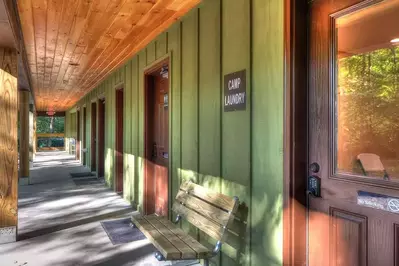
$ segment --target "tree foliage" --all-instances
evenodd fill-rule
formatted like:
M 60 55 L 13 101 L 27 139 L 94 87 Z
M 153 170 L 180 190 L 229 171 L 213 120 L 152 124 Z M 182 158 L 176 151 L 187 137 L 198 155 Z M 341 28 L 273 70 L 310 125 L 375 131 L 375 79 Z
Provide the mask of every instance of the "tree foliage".
M 63 117 L 47 117 L 41 116 L 43 117 L 37 117 L 36 132 L 39 133 L 64 133 L 65 122 L 65 118 Z M 53 124 L 52 129 L 51 128 L 51 124 Z
M 338 88 L 337 107 L 338 153 L 338 170 L 347 172 L 360 171 L 356 167 L 356 156 L 360 153 L 374 153 L 380 156 L 385 167 L 392 172 L 399 171 L 399 74 L 399 66 L 398 62 L 399 46 L 377 50 L 367 53 L 355 55 L 340 59 L 338 63 Z M 399 175 L 399 172 L 394 174 Z

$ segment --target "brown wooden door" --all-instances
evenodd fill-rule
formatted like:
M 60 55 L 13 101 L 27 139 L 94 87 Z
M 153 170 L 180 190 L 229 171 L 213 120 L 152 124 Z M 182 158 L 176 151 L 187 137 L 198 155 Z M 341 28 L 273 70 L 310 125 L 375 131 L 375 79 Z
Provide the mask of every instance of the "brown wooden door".
M 122 193 L 123 193 L 123 137 L 123 108 L 124 102 L 123 97 L 124 97 L 123 93 L 123 89 L 120 89 L 116 91 L 116 151 L 115 155 L 116 165 L 116 191 Z
M 77 128 L 76 145 L 76 160 L 79 160 L 80 162 L 81 144 L 81 135 L 80 127 L 81 129 L 80 120 L 81 122 L 80 115 L 80 111 L 77 111 Z
M 147 86 L 147 103 L 146 122 L 147 142 L 146 153 L 147 157 L 146 174 L 146 213 L 155 213 L 164 216 L 168 215 L 168 173 L 169 151 L 169 133 L 168 135 L 169 121 L 169 104 L 168 100 L 169 84 L 168 78 L 160 76 L 160 68 L 146 78 Z
M 309 51 L 309 164 L 317 163 L 320 168 L 313 164 L 308 173 L 321 179 L 321 198 L 309 195 L 308 232 L 308 265 L 367 265 L 372 266 L 399 265 L 399 122 L 398 118 L 399 110 L 399 47 L 394 43 L 394 38 L 399 37 L 399 0 L 375 1 L 343 0 L 319 0 L 310 2 Z
M 98 176 L 100 177 L 104 177 L 104 171 L 105 155 L 104 157 L 105 151 L 105 100 L 99 100 L 98 103 Z
M 97 106 L 96 102 L 93 102 L 91 108 L 91 171 L 96 171 L 97 165 L 96 167 L 97 157 Z
M 87 164 L 87 150 L 86 138 L 87 128 L 86 121 L 87 123 L 86 117 L 87 119 L 86 107 L 84 107 L 83 110 L 83 129 L 82 142 L 82 146 L 84 150 L 83 155 L 83 160 L 82 162 L 85 167 Z

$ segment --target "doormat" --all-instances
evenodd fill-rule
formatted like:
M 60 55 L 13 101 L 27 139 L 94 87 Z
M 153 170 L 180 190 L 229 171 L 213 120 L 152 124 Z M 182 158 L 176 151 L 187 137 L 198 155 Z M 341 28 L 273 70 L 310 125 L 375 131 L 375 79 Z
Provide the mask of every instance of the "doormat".
M 89 172 L 79 172 L 77 173 L 70 173 L 71 177 L 74 178 L 86 177 L 91 176 L 96 176 L 93 173 Z
M 105 184 L 105 183 L 104 179 L 92 178 L 84 178 L 80 179 L 73 179 L 74 182 L 76 186 L 92 185 L 99 184 Z
M 112 243 L 114 245 L 122 244 L 136 241 L 146 239 L 145 235 L 138 229 L 130 226 L 131 222 L 130 218 L 125 218 L 123 219 L 108 221 L 101 222 L 103 228 L 105 232 L 106 232 Z

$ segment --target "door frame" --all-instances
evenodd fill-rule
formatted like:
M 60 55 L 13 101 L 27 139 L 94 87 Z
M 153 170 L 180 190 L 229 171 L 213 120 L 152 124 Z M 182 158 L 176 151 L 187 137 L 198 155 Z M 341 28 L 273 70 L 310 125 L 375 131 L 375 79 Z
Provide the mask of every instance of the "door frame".
M 150 181 L 147 172 L 147 159 L 151 153 L 148 146 L 149 137 L 148 126 L 148 121 L 147 117 L 149 105 L 148 104 L 149 91 L 148 76 L 152 73 L 157 69 L 161 67 L 166 63 L 168 64 L 169 84 L 168 101 L 169 99 L 169 110 L 171 110 L 171 66 L 172 62 L 171 59 L 172 57 L 170 51 L 169 53 L 150 64 L 145 68 L 143 72 L 144 88 L 144 183 L 143 204 L 143 208 L 144 214 L 147 214 L 148 209 L 147 208 L 149 188 L 148 185 Z M 171 175 L 171 170 L 172 154 L 173 153 L 169 152 L 168 165 L 168 207 L 169 217 L 171 214 Z M 169 122 L 168 134 L 169 132 L 169 137 L 168 141 L 170 150 L 171 144 L 171 125 Z M 169 111 L 168 119 L 171 121 L 171 112 Z M 152 201 L 155 203 L 155 200 Z
M 81 119 L 80 114 L 81 116 L 80 108 L 78 108 L 76 112 L 76 135 L 75 152 L 75 159 L 81 162 L 81 124 L 80 126 Z
M 82 143 L 81 148 L 82 152 L 81 156 L 82 156 L 81 162 L 82 161 L 83 166 L 87 166 L 88 165 L 87 158 L 87 118 L 87 108 L 86 104 L 82 106 Z
M 308 26 L 308 0 L 284 0 L 284 112 L 284 149 L 283 202 L 283 265 L 306 265 L 307 250 L 306 227 L 306 188 L 307 190 L 306 178 L 308 170 L 308 50 L 307 46 Z
M 115 175 L 114 182 L 114 190 L 119 193 L 121 192 L 123 196 L 124 178 L 123 162 L 124 152 L 124 121 L 125 115 L 124 117 L 125 107 L 124 105 L 125 101 L 125 86 L 123 82 L 121 82 L 114 87 L 115 111 L 115 132 L 114 130 L 115 138 L 114 160 L 114 177 Z M 118 120 L 117 99 L 117 95 L 121 90 L 123 94 L 123 100 L 122 105 L 123 103 L 122 120 L 123 125 L 122 132 L 122 157 L 121 155 L 122 161 L 122 187 L 120 191 L 118 191 L 118 171 L 117 154 L 118 136 Z
M 98 127 L 98 123 L 97 114 L 98 110 L 97 99 L 91 101 L 91 118 L 90 120 L 91 124 L 90 128 L 91 128 L 90 136 L 91 134 L 90 160 L 90 166 L 92 173 L 93 171 L 97 172 L 97 147 Z M 95 107 L 95 109 L 92 108 Z
M 105 97 L 105 95 L 99 95 L 97 101 L 97 154 L 97 176 L 100 177 L 104 177 L 105 175 L 105 134 L 106 130 L 105 123 L 106 118 L 105 107 L 106 102 Z M 101 107 L 101 112 L 105 114 L 103 114 L 103 119 L 102 119 L 100 111 L 100 105 Z M 104 105 L 104 107 L 101 106 Z

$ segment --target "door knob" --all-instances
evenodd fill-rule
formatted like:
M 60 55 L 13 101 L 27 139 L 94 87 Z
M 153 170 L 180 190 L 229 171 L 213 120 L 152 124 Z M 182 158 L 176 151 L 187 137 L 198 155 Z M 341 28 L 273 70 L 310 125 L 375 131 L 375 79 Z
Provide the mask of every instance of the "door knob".
M 309 166 L 310 171 L 313 173 L 318 173 L 320 171 L 320 167 L 318 163 L 315 162 L 313 163 Z

